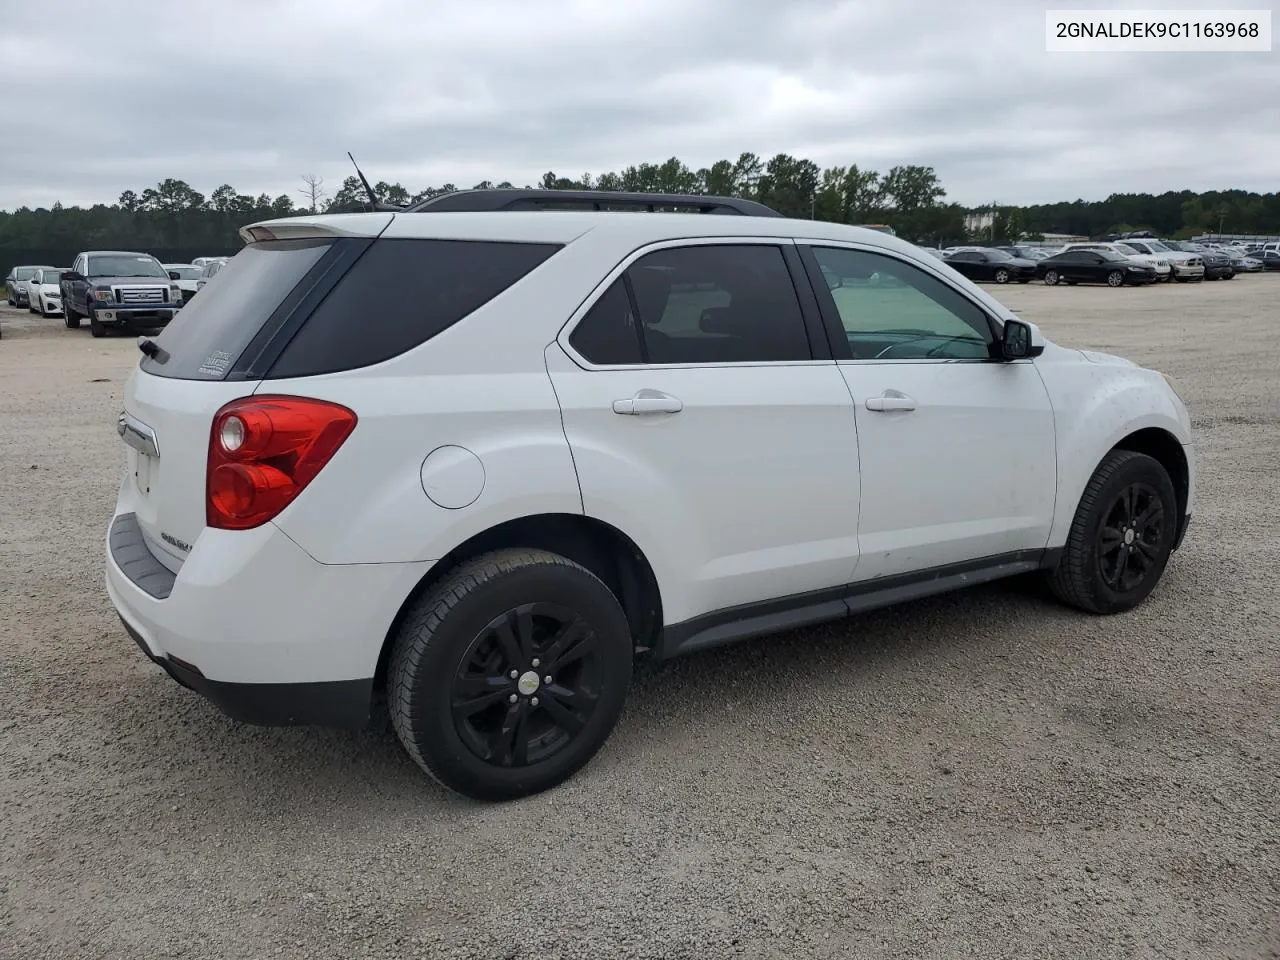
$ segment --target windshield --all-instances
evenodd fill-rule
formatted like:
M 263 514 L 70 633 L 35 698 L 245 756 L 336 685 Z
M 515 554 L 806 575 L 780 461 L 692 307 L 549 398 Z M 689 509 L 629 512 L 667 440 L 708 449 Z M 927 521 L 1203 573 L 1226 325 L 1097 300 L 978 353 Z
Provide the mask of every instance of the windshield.
M 168 274 L 153 257 L 139 255 L 122 254 L 118 255 L 97 255 L 89 257 L 85 276 L 90 277 L 143 277 L 168 279 Z
M 32 279 L 38 268 L 32 267 L 20 267 L 16 269 L 15 280 L 23 281 Z
M 201 271 L 199 267 L 189 266 L 171 266 L 167 269 L 171 272 L 177 273 L 180 280 L 189 280 L 199 278 Z
M 1170 248 L 1159 241 L 1153 240 L 1146 240 L 1145 242 L 1153 251 L 1170 252 Z
M 1123 254 L 1130 255 L 1142 255 L 1139 250 L 1126 244 L 1118 243 L 1116 246 L 1117 251 Z
M 1099 253 L 1103 260 L 1109 262 L 1120 262 L 1126 259 L 1123 255 L 1106 250 L 1101 250 Z
M 1006 261 L 1014 258 L 1008 252 L 1007 251 L 993 249 L 985 251 L 988 259 L 992 261 Z

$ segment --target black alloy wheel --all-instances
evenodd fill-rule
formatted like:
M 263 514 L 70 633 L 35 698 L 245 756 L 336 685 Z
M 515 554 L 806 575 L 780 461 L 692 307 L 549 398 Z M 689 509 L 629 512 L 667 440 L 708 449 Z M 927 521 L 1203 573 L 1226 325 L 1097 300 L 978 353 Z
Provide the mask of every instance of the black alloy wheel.
M 1166 467 L 1149 455 L 1117 448 L 1104 457 L 1084 489 L 1057 566 L 1048 573 L 1048 584 L 1055 595 L 1066 604 L 1097 614 L 1116 614 L 1137 607 L 1158 584 L 1172 553 L 1179 522 L 1179 505 L 1173 482 Z
M 587 725 L 601 697 L 600 640 L 587 622 L 574 611 L 553 603 L 526 603 L 505 612 L 486 625 L 463 656 L 451 687 L 451 708 L 458 737 L 477 758 L 500 767 L 528 766 L 546 760 L 562 749 Z
M 396 734 L 414 761 L 442 785 L 477 800 L 507 800 L 540 792 L 561 783 L 587 764 L 606 741 L 621 715 L 633 671 L 634 643 L 630 625 L 616 597 L 600 578 L 578 563 L 544 549 L 505 548 L 462 562 L 419 596 L 401 618 L 390 653 L 386 683 L 388 710 Z
M 1125 486 L 1114 500 L 1099 529 L 1098 540 L 1098 554 L 1099 574 L 1108 588 L 1118 593 L 1127 593 L 1138 588 L 1160 562 L 1166 518 L 1165 505 L 1157 491 L 1148 483 L 1138 482 Z

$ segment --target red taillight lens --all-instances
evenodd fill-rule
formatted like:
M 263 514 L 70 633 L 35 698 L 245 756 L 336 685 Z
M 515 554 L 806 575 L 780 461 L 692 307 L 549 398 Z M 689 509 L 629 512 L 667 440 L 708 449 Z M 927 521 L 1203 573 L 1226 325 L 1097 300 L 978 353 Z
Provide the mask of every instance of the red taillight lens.
M 225 405 L 213 419 L 207 466 L 206 522 L 209 527 L 224 529 L 247 529 L 259 526 L 279 514 L 322 469 L 354 429 L 358 418 L 348 407 L 306 398 L 266 396 L 242 398 Z

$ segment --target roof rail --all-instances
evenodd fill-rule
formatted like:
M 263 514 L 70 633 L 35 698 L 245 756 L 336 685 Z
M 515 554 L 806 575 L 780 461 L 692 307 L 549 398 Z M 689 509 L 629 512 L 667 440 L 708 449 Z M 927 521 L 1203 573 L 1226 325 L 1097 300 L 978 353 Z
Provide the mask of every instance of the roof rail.
M 781 217 L 780 213 L 758 202 L 733 197 L 586 190 L 530 189 L 500 189 L 463 190 L 438 195 L 408 207 L 405 212 L 482 212 L 576 207 L 593 210 L 633 208 L 652 211 L 660 207 L 689 208 L 689 212 L 767 217 Z

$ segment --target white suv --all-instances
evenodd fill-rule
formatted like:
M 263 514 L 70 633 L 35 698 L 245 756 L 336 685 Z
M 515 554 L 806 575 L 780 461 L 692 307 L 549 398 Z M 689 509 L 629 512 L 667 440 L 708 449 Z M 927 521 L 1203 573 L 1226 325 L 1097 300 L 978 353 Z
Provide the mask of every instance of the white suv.
M 290 217 L 244 228 L 245 250 L 152 341 L 128 381 L 118 429 L 129 450 L 107 543 L 106 587 L 130 634 L 158 665 L 238 719 L 265 724 L 364 725 L 383 690 L 394 728 L 413 759 L 448 787 L 480 799 L 517 797 L 560 783 L 594 756 L 619 718 L 637 655 L 659 659 L 1012 575 L 1041 572 L 1061 600 L 1104 615 L 1132 609 L 1155 588 L 1193 513 L 1195 472 L 1188 412 L 1165 376 L 1117 357 L 1058 346 L 936 258 L 883 232 L 780 216 L 747 201 L 704 199 L 708 213 L 501 209 L 536 206 L 540 192 L 456 193 L 407 212 Z M 604 194 L 611 208 L 683 199 Z M 556 205 L 601 204 L 600 194 L 555 193 Z

